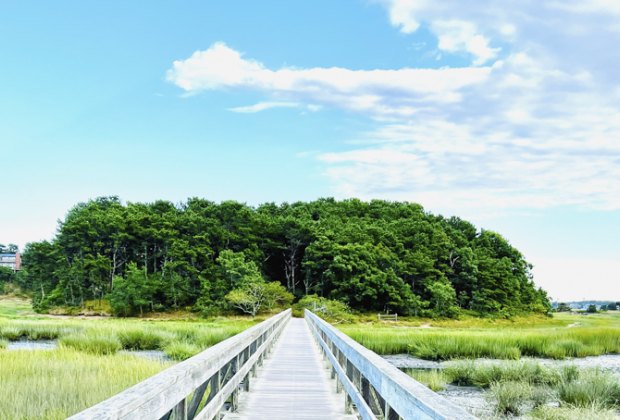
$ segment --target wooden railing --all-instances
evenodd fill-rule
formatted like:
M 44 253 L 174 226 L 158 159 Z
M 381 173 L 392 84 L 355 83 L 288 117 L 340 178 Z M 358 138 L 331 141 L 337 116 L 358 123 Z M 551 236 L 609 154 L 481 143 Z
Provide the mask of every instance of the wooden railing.
M 383 419 L 387 420 L 406 419 L 455 419 L 464 420 L 476 418 L 411 378 L 378 355 L 359 344 L 311 312 L 306 309 L 305 314 L 306 320 L 325 357 L 329 360 L 332 370 L 332 378 L 337 378 L 337 389 L 339 393 L 343 388 L 346 392 L 346 404 L 348 411 L 356 410 L 359 416 L 365 420 Z
M 255 375 L 255 366 L 262 363 L 264 357 L 292 315 L 289 309 L 237 335 L 215 345 L 187 360 L 177 364 L 130 388 L 94 406 L 71 417 L 72 420 L 119 419 L 180 419 L 185 420 L 218 418 L 223 408 L 236 409 L 240 387 L 249 390 L 250 377 Z

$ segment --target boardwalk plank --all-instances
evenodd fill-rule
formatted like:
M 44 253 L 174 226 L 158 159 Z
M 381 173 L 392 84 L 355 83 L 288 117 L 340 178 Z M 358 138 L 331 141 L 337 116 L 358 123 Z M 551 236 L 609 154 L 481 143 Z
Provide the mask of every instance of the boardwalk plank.
M 237 413 L 229 413 L 225 418 L 229 420 L 262 419 L 276 420 L 281 419 L 317 420 L 354 419 L 353 415 L 346 415 L 344 411 L 344 394 L 336 392 L 336 386 L 324 364 L 319 350 L 313 339 L 304 319 L 293 318 L 289 322 L 275 346 L 271 355 L 257 371 L 257 377 L 251 379 L 250 392 L 241 394 Z

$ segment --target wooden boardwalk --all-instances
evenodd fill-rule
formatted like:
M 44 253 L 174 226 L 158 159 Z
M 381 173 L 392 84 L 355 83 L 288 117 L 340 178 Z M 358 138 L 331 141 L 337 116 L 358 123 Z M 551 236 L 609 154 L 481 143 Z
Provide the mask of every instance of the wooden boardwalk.
M 263 419 L 275 420 L 280 419 L 318 420 L 355 419 L 354 415 L 345 415 L 344 393 L 336 393 L 336 382 L 330 379 L 330 373 L 325 366 L 319 350 L 304 319 L 292 318 L 288 323 L 263 366 L 257 369 L 257 376 L 250 381 L 250 392 L 240 393 L 238 412 L 226 414 L 225 420 Z

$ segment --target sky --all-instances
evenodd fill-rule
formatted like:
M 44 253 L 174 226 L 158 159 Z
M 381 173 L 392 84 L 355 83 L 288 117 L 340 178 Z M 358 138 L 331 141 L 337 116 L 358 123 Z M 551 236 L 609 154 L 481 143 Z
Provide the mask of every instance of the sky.
M 231 199 L 255 205 L 265 202 L 288 202 L 323 197 L 400 200 L 421 203 L 429 212 L 458 216 L 503 235 L 534 265 L 534 280 L 556 300 L 620 299 L 620 2 L 613 0 L 547 0 L 464 1 L 398 0 L 181 1 L 5 0 L 0 3 L 0 167 L 3 173 L 0 226 L 0 243 L 25 243 L 53 238 L 58 222 L 75 203 L 113 194 L 126 202 L 165 200 L 180 202 L 192 196 L 218 201 Z

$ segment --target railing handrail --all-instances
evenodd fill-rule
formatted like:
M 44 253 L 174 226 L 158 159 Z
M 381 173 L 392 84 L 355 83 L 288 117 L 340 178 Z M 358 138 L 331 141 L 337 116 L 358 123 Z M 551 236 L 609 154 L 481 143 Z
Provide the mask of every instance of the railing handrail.
M 184 405 L 184 400 L 200 387 L 207 388 L 207 383 L 234 359 L 253 344 L 255 353 L 251 358 L 249 353 L 243 362 L 255 363 L 260 355 L 291 317 L 291 308 L 280 313 L 238 334 L 211 347 L 198 354 L 163 371 L 90 408 L 69 418 L 73 420 L 112 419 L 158 419 L 164 417 L 180 404 Z M 241 373 L 245 375 L 250 368 L 246 366 Z M 228 395 L 219 397 L 222 403 Z M 270 333 L 268 337 L 261 337 L 266 333 Z M 198 417 L 205 417 L 202 411 Z
M 332 352 L 332 348 L 336 348 L 340 356 L 342 356 L 356 368 L 359 373 L 374 389 L 384 401 L 386 406 L 405 420 L 414 419 L 476 419 L 472 415 L 413 379 L 377 354 L 361 345 L 320 318 L 309 310 L 305 310 L 305 316 L 312 329 L 318 333 L 319 343 L 325 350 Z M 360 389 L 357 396 L 350 395 L 353 400 L 360 397 Z M 341 370 L 347 370 L 346 362 L 344 366 L 340 366 Z M 337 355 L 333 355 L 334 359 L 338 360 Z M 321 342 L 326 345 L 327 349 Z

